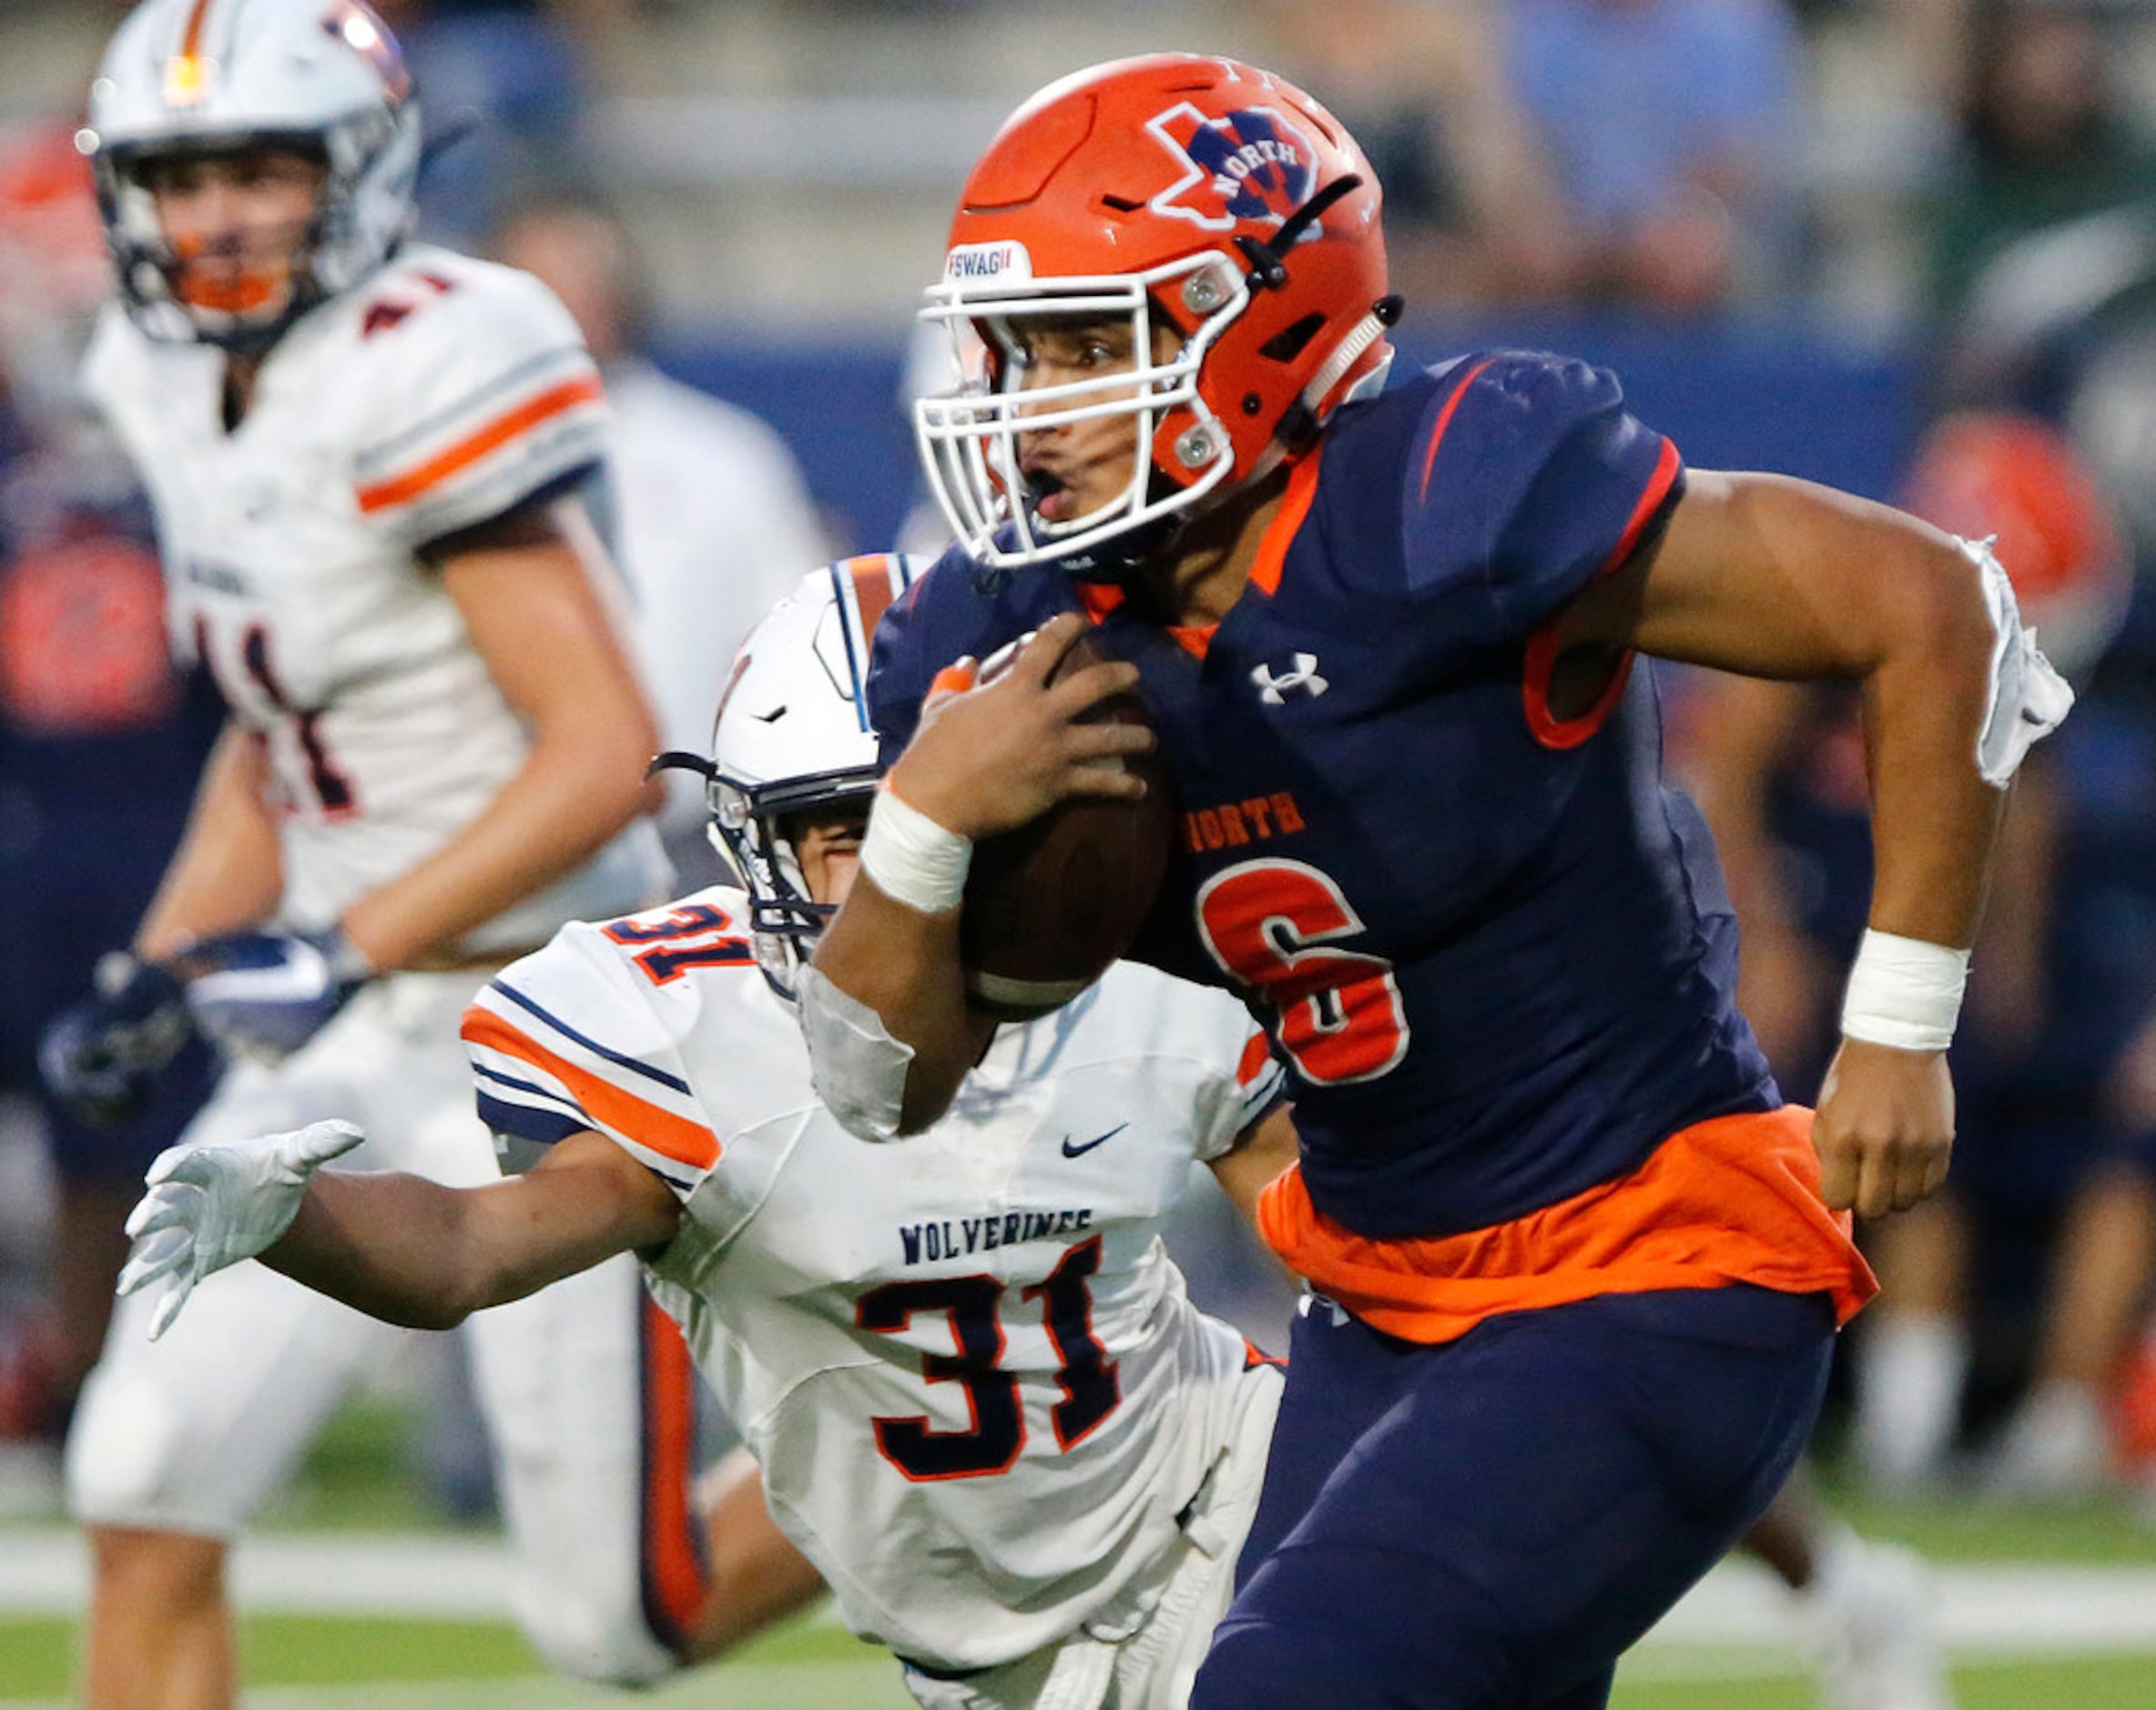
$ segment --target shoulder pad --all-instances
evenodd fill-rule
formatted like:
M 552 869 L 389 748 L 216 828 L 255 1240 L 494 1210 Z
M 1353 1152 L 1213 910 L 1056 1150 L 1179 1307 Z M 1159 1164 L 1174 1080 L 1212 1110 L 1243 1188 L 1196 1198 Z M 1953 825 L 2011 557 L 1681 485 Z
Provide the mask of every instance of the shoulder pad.
M 1674 495 L 1682 471 L 1673 444 L 1629 413 L 1616 376 L 1577 359 L 1540 353 L 1499 351 L 1464 358 L 1436 371 L 1403 473 L 1406 564 L 1410 590 L 1470 592 L 1490 623 L 1490 638 L 1525 634 L 1548 617 L 1597 574 L 1621 562 Z
M 353 293 L 349 324 L 359 352 L 354 382 L 365 392 L 352 470 L 354 496 L 362 516 L 414 545 L 486 520 L 605 455 L 607 417 L 598 374 L 566 310 L 529 275 L 423 249 Z

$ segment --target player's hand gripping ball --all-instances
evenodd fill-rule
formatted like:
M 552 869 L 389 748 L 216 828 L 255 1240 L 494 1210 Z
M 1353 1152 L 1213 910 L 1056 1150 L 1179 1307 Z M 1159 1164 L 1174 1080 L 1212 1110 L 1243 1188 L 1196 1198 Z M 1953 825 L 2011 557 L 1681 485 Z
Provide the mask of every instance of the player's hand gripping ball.
M 1142 799 L 1072 797 L 1022 827 L 978 840 L 969 868 L 961 925 L 961 950 L 970 1001 L 1005 1020 L 1027 1020 L 1048 1013 L 1076 998 L 1131 947 L 1152 911 L 1172 857 L 1178 819 L 1166 770 L 1156 749 L 1100 763 L 1136 769 L 1148 785 Z M 1073 642 L 1049 677 L 1051 685 L 1112 657 L 1091 632 L 1082 632 Z M 1086 720 L 1149 725 L 1144 704 L 1135 693 L 1111 695 L 1083 716 Z M 986 685 L 1007 667 L 1018 643 L 984 661 L 978 680 Z

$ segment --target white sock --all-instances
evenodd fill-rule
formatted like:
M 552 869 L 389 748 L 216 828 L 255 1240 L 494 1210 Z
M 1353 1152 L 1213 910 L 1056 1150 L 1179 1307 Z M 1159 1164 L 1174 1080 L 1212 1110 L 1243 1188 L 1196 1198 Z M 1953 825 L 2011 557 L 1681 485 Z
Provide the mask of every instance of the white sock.
M 1867 1328 L 1855 1365 L 1856 1410 L 1853 1446 L 1859 1471 L 1868 1481 L 1884 1488 L 1907 1488 L 1937 1474 L 1954 1440 L 1970 1353 L 1968 1332 L 1958 1320 L 1937 1314 L 1887 1314 Z
M 1995 1490 L 2006 1494 L 2067 1497 L 2083 1494 L 2100 1487 L 2110 1473 L 2111 1448 L 2101 1399 L 2090 1386 L 2074 1379 L 2052 1379 L 2032 1389 L 2019 1405 L 1999 1440 L 1989 1482 Z

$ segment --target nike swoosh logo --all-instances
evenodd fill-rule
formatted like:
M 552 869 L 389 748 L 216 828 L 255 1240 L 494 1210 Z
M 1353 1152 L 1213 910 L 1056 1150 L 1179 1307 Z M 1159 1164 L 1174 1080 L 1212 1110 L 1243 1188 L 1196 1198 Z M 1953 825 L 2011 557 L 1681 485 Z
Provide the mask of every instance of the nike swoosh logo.
M 1125 1130 L 1129 1126 L 1126 1122 L 1089 1141 L 1074 1145 L 1067 1134 L 1062 1143 L 1062 1155 L 1067 1158 L 1077 1158 L 1103 1144 Z

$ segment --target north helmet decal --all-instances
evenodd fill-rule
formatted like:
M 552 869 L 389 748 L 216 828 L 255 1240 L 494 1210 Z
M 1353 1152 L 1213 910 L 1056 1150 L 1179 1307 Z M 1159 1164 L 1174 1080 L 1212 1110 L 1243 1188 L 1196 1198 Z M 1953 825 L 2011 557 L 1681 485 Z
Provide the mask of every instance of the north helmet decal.
M 1276 110 L 1268 107 L 1236 108 L 1219 117 L 1209 117 L 1189 103 L 1182 103 L 1148 121 L 1148 127 L 1176 158 L 1185 175 L 1150 200 L 1157 212 L 1189 219 L 1205 229 L 1219 230 L 1251 222 L 1277 226 L 1308 200 L 1316 187 L 1315 152 L 1307 139 Z

